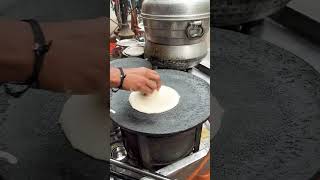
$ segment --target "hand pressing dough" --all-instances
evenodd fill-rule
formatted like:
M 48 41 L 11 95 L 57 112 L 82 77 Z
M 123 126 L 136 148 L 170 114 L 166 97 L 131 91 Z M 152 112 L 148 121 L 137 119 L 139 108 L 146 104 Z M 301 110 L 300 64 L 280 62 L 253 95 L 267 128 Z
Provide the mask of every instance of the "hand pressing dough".
M 157 113 L 161 113 L 169 110 L 175 107 L 179 102 L 180 97 L 178 93 L 178 92 L 171 88 L 163 85 L 159 90 L 160 91 L 155 90 L 152 94 L 148 95 L 145 95 L 140 92 L 132 92 L 129 97 L 129 101 L 132 107 L 136 110 L 143 113 L 150 114 Z

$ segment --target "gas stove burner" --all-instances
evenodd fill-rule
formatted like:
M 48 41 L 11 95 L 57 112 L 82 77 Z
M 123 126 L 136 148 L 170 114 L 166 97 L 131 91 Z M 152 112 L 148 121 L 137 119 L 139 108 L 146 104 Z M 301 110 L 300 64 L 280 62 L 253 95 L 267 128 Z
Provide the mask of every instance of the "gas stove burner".
M 184 159 L 182 159 L 168 166 L 162 167 L 155 169 L 156 173 L 166 176 L 170 176 L 174 172 L 179 172 L 183 174 L 188 173 L 188 168 L 190 171 L 190 165 L 194 168 L 191 164 L 201 159 L 209 150 L 210 143 L 209 140 L 209 136 L 205 132 L 210 132 L 210 124 L 207 120 L 207 122 L 203 124 L 203 131 L 201 134 L 201 140 L 200 149 L 191 153 Z M 116 142 L 112 141 L 111 144 L 111 159 L 115 160 L 122 163 L 126 166 L 134 167 L 139 169 L 140 171 L 152 173 L 154 171 L 149 171 L 144 168 L 140 166 L 138 161 L 127 156 L 127 152 L 122 142 L 122 137 L 121 139 L 122 134 L 112 131 L 110 135 L 112 139 L 118 139 Z M 149 179 L 151 178 L 145 177 L 141 173 L 133 172 L 129 169 L 128 169 L 111 164 L 110 168 L 113 178 L 118 179 L 118 178 L 123 179 L 131 178 L 140 179 Z M 117 132 L 120 129 L 115 128 Z M 183 179 L 185 178 L 180 178 Z
M 112 145 L 111 146 L 111 158 L 116 160 L 119 161 L 124 161 L 127 157 L 127 152 L 125 148 L 122 143 L 116 143 Z

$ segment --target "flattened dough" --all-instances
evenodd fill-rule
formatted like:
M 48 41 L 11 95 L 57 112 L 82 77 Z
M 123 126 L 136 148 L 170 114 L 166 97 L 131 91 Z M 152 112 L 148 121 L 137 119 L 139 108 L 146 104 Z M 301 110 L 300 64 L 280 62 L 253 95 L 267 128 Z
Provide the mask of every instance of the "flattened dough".
M 155 91 L 151 94 L 146 96 L 147 95 L 144 95 L 140 92 L 132 92 L 129 97 L 129 101 L 132 107 L 136 110 L 140 112 L 148 114 L 161 113 L 169 110 L 175 107 L 179 102 L 180 96 L 177 91 L 170 87 L 162 85 L 159 91 Z

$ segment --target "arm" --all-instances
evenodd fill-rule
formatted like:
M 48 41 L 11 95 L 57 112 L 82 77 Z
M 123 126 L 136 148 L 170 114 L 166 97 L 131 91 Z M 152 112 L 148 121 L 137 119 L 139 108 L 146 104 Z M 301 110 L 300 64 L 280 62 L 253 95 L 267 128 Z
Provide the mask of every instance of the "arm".
M 70 92 L 76 94 L 84 94 L 105 91 L 107 79 L 107 63 L 105 63 L 106 54 L 106 37 L 108 28 L 107 21 L 103 18 L 89 20 L 54 23 L 42 23 L 41 26 L 47 40 L 52 40 L 53 43 L 45 58 L 39 77 L 41 88 L 61 92 Z M 5 27 L 0 29 L 0 82 L 17 81 L 24 81 L 31 75 L 34 58 L 33 55 L 33 35 L 30 27 L 27 23 L 2 20 L 0 23 L 0 27 Z
M 110 67 L 110 87 L 113 88 L 119 87 L 120 83 L 120 73 L 119 69 L 112 67 Z
M 0 23 L 0 39 L 0 82 L 15 81 L 23 81 L 29 77 L 32 72 L 33 53 L 32 51 L 33 41 L 31 29 L 29 28 L 28 24 L 20 22 L 16 22 L 4 20 L 3 19 Z

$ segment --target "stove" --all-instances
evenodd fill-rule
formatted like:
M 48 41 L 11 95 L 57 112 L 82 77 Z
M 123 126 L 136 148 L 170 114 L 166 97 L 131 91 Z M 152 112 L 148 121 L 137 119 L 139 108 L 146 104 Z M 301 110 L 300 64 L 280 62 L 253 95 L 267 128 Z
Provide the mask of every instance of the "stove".
M 152 173 L 159 174 L 165 176 L 181 179 L 181 176 L 190 173 L 190 171 L 184 173 L 184 169 L 188 167 L 189 169 L 191 168 L 187 166 L 193 166 L 193 164 L 203 158 L 209 152 L 210 146 L 210 125 L 209 120 L 203 124 L 203 128 L 201 138 L 199 151 L 191 154 L 185 158 L 174 163 L 157 170 L 157 171 Z M 127 165 L 139 168 L 141 171 L 150 172 L 140 167 L 139 167 L 138 163 L 131 159 L 127 158 L 127 153 L 123 144 L 121 140 L 121 133 L 119 127 L 116 127 L 114 131 L 111 134 L 111 159 L 119 161 Z M 111 174 L 111 179 L 117 180 L 128 179 L 135 179 L 148 178 L 142 174 L 137 173 L 124 168 L 119 167 L 112 164 L 110 168 Z M 180 178 L 176 176 L 179 174 Z
M 139 166 L 139 163 L 134 160 L 129 158 L 126 150 L 124 145 L 122 141 L 122 137 L 120 127 L 114 124 L 110 134 L 111 138 L 111 159 L 121 162 L 124 166 L 137 167 L 141 172 L 135 172 L 122 167 L 116 166 L 113 163 L 110 168 L 111 175 L 110 179 L 118 180 L 125 179 L 150 179 L 150 175 L 149 177 L 143 173 L 146 172 L 153 173 L 156 175 L 160 175 L 164 176 L 163 178 L 167 177 L 181 179 L 185 179 L 190 172 L 193 172 L 192 169 L 196 168 L 197 162 L 203 158 L 207 155 L 210 149 L 210 120 L 207 120 L 202 126 L 200 145 L 199 150 L 191 153 L 186 157 L 171 164 L 157 169 L 153 172 L 151 172 Z M 210 84 L 210 73 L 209 75 L 210 67 L 210 49 L 208 49 L 208 54 L 202 61 L 199 65 L 191 69 L 186 71 L 204 80 Z

